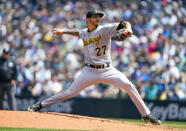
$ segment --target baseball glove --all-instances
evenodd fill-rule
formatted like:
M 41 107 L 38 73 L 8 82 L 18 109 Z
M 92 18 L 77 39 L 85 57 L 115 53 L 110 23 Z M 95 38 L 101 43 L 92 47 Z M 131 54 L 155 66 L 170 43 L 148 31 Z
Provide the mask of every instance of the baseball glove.
M 114 40 L 120 41 L 124 41 L 124 40 L 132 35 L 128 30 L 120 29 L 122 30 L 120 30 L 114 34 L 113 34 L 111 39 Z

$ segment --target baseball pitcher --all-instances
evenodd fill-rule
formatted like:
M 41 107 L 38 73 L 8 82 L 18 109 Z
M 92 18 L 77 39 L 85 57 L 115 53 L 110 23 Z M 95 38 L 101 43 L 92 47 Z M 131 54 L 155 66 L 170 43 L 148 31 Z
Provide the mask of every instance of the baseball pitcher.
M 38 111 L 43 108 L 50 106 L 58 102 L 64 101 L 77 95 L 80 91 L 93 84 L 99 83 L 103 83 L 110 84 L 127 92 L 130 97 L 140 113 L 142 118 L 145 122 L 150 122 L 153 124 L 159 125 L 162 122 L 153 116 L 152 116 L 149 110 L 140 96 L 134 85 L 129 81 L 125 75 L 112 66 L 111 55 L 111 38 L 117 40 L 123 40 L 131 35 L 132 31 L 131 26 L 129 22 L 123 21 L 116 23 L 108 24 L 103 26 L 99 25 L 100 21 L 104 14 L 95 10 L 93 10 L 88 12 L 86 16 L 86 20 L 88 27 L 80 31 L 73 31 L 69 30 L 57 29 L 52 30 L 53 35 L 61 35 L 65 34 L 74 36 L 79 37 L 83 40 L 84 47 L 84 51 L 85 65 L 80 74 L 74 81 L 70 87 L 66 90 L 60 92 L 49 98 L 28 107 L 28 111 Z M 122 29 L 124 30 L 121 32 L 115 33 Z M 111 36 L 116 33 L 113 37 Z

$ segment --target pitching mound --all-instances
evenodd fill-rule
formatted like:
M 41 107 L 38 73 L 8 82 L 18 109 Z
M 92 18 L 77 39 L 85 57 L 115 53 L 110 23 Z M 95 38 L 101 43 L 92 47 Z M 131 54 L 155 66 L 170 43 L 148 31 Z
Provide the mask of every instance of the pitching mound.
M 21 111 L 5 111 L 1 110 L 0 113 L 0 127 L 10 127 L 31 128 L 38 128 L 59 129 L 64 129 L 85 130 L 91 130 L 112 131 L 130 131 L 163 131 L 168 130 L 172 131 L 176 131 L 179 129 L 172 129 L 160 126 L 155 126 L 147 124 L 138 124 L 126 122 L 122 122 L 113 120 L 102 119 L 98 118 L 88 117 L 83 116 L 66 114 L 58 113 L 52 113 L 54 112 L 46 113 L 29 112 Z

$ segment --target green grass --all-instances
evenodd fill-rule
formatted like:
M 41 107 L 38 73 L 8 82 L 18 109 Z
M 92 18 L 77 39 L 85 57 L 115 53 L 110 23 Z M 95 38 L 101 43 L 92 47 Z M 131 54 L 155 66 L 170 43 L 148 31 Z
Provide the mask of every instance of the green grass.
M 56 129 L 44 129 L 28 128 L 16 128 L 4 127 L 0 127 L 0 131 L 85 131 L 85 130 L 72 130 Z M 169 121 L 164 121 L 166 122 L 162 122 L 161 126 L 172 128 L 186 129 L 186 122 Z M 142 120 L 138 119 L 129 119 L 113 118 L 107 118 L 105 119 L 110 119 L 114 120 L 123 121 L 130 122 L 139 123 L 143 124 L 144 122 Z M 91 130 L 87 130 L 86 131 L 90 131 Z
M 186 122 L 171 121 L 164 121 L 166 122 L 162 122 L 161 125 L 166 127 L 173 128 L 186 129 Z M 141 124 L 145 123 L 141 120 L 139 119 L 128 119 L 114 118 L 106 118 L 109 119 L 121 121 L 124 121 L 138 123 L 143 123 Z
M 71 130 L 57 129 L 43 129 L 29 128 L 16 128 L 4 127 L 0 127 L 0 131 L 89 131 L 87 130 Z

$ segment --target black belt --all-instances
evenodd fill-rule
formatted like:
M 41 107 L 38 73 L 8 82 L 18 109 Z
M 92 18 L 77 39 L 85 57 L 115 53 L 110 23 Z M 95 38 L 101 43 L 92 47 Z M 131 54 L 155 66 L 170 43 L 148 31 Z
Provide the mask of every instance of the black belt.
M 110 67 L 110 64 L 97 65 L 94 65 L 86 63 L 85 66 L 88 66 L 92 68 L 101 69 L 105 68 Z

